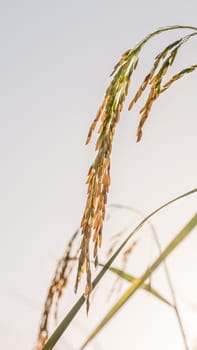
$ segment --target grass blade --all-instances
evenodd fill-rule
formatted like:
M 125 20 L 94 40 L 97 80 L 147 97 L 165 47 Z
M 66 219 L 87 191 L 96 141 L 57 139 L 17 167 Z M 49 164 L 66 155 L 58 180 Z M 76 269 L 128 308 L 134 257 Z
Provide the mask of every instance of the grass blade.
M 117 312 L 128 300 L 143 284 L 146 280 L 157 268 L 172 252 L 190 233 L 197 225 L 197 214 L 195 214 L 192 218 L 186 225 L 176 236 L 168 245 L 160 255 L 154 262 L 146 271 L 142 276 L 141 278 L 135 280 L 131 287 L 130 286 L 127 290 L 118 301 L 107 314 L 91 334 L 79 350 L 83 350 L 85 347 L 111 319 Z

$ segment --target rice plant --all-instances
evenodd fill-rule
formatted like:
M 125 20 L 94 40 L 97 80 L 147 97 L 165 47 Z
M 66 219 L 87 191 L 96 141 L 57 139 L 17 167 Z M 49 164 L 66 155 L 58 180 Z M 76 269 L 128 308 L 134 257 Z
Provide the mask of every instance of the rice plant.
M 177 55 L 181 47 L 196 37 L 197 33 L 197 27 L 176 25 L 161 28 L 149 34 L 136 45 L 123 54 L 111 73 L 111 81 L 97 114 L 90 127 L 86 142 L 88 144 L 97 125 L 99 123 L 95 158 L 89 169 L 87 177 L 87 199 L 80 227 L 71 238 L 63 256 L 59 261 L 47 295 L 37 341 L 36 350 L 51 350 L 70 324 L 81 307 L 85 302 L 88 312 L 90 305 L 90 294 L 106 272 L 110 271 L 130 283 L 129 287 L 122 295 L 81 347 L 82 350 L 139 288 L 146 290 L 161 301 L 174 308 L 178 319 L 186 349 L 188 349 L 187 343 L 176 303 L 175 294 L 173 300 L 173 305 L 156 290 L 147 284 L 147 280 L 154 272 L 160 264 L 165 264 L 165 260 L 184 239 L 190 234 L 197 224 L 197 214 L 195 214 L 185 226 L 174 238 L 162 252 L 160 248 L 159 256 L 145 272 L 138 278 L 126 273 L 124 264 L 122 269 L 111 266 L 117 256 L 123 252 L 123 258 L 125 263 L 137 243 L 133 240 L 128 249 L 126 245 L 142 226 L 161 210 L 167 206 L 187 196 L 196 194 L 197 188 L 179 196 L 164 204 L 142 219 L 140 223 L 132 230 L 118 247 L 111 245 L 109 249 L 110 255 L 104 265 L 98 260 L 98 250 L 102 244 L 103 225 L 106 218 L 106 211 L 107 199 L 111 180 L 110 171 L 111 155 L 114 135 L 121 116 L 121 112 L 125 103 L 129 88 L 134 91 L 134 96 L 129 103 L 128 109 L 131 110 L 136 103 L 140 103 L 140 99 L 144 92 L 148 92 L 145 103 L 141 106 L 137 131 L 137 143 L 141 140 L 145 123 L 148 119 L 154 102 L 178 80 L 195 71 L 197 66 L 194 62 L 170 77 L 164 83 L 164 77 L 169 73 L 171 65 L 175 65 Z M 179 32 L 187 30 L 187 34 L 179 36 L 177 40 L 170 43 L 157 54 L 149 71 L 137 89 L 131 85 L 132 77 L 139 64 L 139 59 L 145 45 L 156 36 L 175 30 Z M 86 273 L 86 284 L 84 293 L 59 325 L 53 334 L 49 338 L 49 319 L 53 317 L 57 318 L 57 312 L 60 299 L 69 279 L 71 273 L 76 263 L 78 267 L 74 291 L 77 291 L 82 275 Z M 92 271 L 93 265 L 102 267 L 96 278 L 92 282 Z M 173 288 L 169 279 L 169 283 L 173 295 Z M 80 243 L 77 241 L 82 237 Z M 166 273 L 169 278 L 167 269 Z

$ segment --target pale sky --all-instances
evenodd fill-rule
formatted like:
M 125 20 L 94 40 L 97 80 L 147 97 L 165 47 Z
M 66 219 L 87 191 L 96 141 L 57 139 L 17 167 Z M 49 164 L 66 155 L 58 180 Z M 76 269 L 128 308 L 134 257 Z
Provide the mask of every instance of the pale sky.
M 89 126 L 97 111 L 109 82 L 109 74 L 123 52 L 134 45 L 148 33 L 162 26 L 177 24 L 196 26 L 197 1 L 190 1 L 119 1 L 101 1 L 1 0 L 0 5 L 0 68 L 1 72 L 0 87 L 1 100 L 0 107 L 1 128 L 0 133 L 1 174 L 0 191 L 1 233 L 0 256 L 1 292 L 0 307 L 0 333 L 1 347 L 5 350 L 18 349 L 23 350 L 32 349 L 35 341 L 44 299 L 58 259 L 64 251 L 66 243 L 80 222 L 85 202 L 86 190 L 85 182 L 88 169 L 94 158 L 94 141 L 86 148 L 85 141 Z M 173 86 L 154 106 L 150 118 L 144 128 L 144 136 L 140 144 L 136 144 L 136 129 L 139 118 L 139 104 L 130 112 L 125 108 L 115 137 L 112 158 L 112 182 L 109 202 L 131 205 L 147 213 L 170 199 L 196 187 L 197 167 L 196 156 L 196 90 L 197 76 L 195 72 Z M 184 349 L 174 313 L 144 293 L 138 293 L 134 299 L 123 309 L 89 349 L 168 349 Z M 190 307 L 190 303 L 197 305 L 196 251 L 197 235 L 196 229 L 189 238 L 169 260 L 169 266 L 174 280 L 177 297 L 180 302 L 186 332 L 190 346 L 194 350 L 197 327 L 197 313 Z M 161 241 L 165 245 L 194 214 L 197 206 L 196 195 L 180 202 L 157 216 L 153 221 L 159 233 Z M 108 309 L 105 298 L 101 297 L 103 304 L 98 312 L 94 301 L 88 319 L 83 309 L 63 340 L 71 345 L 63 348 L 77 350 L 95 321 L 100 319 Z M 171 41 L 185 33 L 177 31 L 154 40 L 144 51 L 130 93 L 132 97 L 141 80 L 151 67 L 153 57 Z M 173 73 L 196 62 L 197 43 L 195 38 L 181 49 Z M 157 273 L 154 286 L 162 288 L 164 284 Z M 73 306 L 72 286 L 69 291 L 69 306 Z M 102 288 L 111 288 L 106 280 Z M 148 262 L 144 261 L 146 268 L 151 254 L 150 247 Z M 139 269 L 132 266 L 132 274 Z M 62 308 L 61 317 L 66 313 Z

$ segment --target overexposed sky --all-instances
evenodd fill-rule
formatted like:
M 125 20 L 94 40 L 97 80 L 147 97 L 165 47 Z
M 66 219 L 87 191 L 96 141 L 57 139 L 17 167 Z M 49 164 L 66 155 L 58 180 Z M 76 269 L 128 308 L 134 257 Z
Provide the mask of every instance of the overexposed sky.
M 35 340 L 44 298 L 57 261 L 63 252 L 67 241 L 80 222 L 86 195 L 85 181 L 88 168 L 94 157 L 94 139 L 88 147 L 84 145 L 89 126 L 98 109 L 109 81 L 109 74 L 122 53 L 134 45 L 148 33 L 159 27 L 173 24 L 196 25 L 197 1 L 137 1 L 67 1 L 7 0 L 0 3 L 0 93 L 1 97 L 0 110 L 1 127 L 0 132 L 1 175 L 0 190 L 0 230 L 1 234 L 0 257 L 1 290 L 0 309 L 0 333 L 1 345 L 4 350 L 17 349 L 23 350 L 32 349 Z M 136 129 L 139 118 L 139 104 L 130 113 L 125 108 L 115 137 L 112 158 L 112 182 L 109 202 L 131 205 L 147 213 L 172 198 L 196 187 L 197 168 L 196 155 L 196 132 L 197 128 L 196 107 L 196 90 L 197 76 L 195 72 L 178 82 L 157 101 L 144 128 L 142 143 L 136 144 Z M 133 349 L 184 349 L 175 317 L 151 298 L 139 293 L 135 298 L 100 335 L 95 349 L 121 348 L 131 349 L 130 338 L 133 343 Z M 194 344 L 197 327 L 197 315 L 188 305 L 197 302 L 196 254 L 197 230 L 192 235 L 169 262 L 180 300 L 186 303 L 183 309 L 186 331 L 190 344 Z M 197 204 L 196 195 L 182 201 L 159 215 L 154 221 L 164 245 L 186 223 L 196 210 Z M 152 58 L 169 42 L 185 32 L 167 33 L 153 41 L 144 51 L 130 91 L 130 98 L 152 64 Z M 93 303 L 90 317 L 86 318 L 84 309 L 68 333 L 68 342 L 76 349 L 84 338 L 95 317 Z M 195 38 L 181 49 L 173 73 L 196 62 L 197 42 Z M 76 335 L 79 331 L 79 344 L 72 342 Z M 160 283 L 158 274 L 155 281 Z M 124 323 L 124 331 L 120 327 Z

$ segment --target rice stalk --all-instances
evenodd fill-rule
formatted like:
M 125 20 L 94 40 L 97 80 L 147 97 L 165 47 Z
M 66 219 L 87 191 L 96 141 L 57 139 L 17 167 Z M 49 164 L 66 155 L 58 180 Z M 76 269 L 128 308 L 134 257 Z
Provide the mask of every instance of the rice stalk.
M 100 108 L 91 126 L 87 137 L 86 144 L 90 142 L 92 134 L 95 129 L 98 122 L 100 122 L 96 144 L 96 156 L 95 160 L 90 167 L 87 178 L 87 199 L 81 223 L 81 229 L 82 237 L 80 247 L 80 252 L 75 287 L 75 293 L 77 290 L 79 282 L 84 271 L 86 272 L 86 285 L 84 294 L 86 299 L 87 312 L 89 308 L 89 298 L 92 288 L 92 283 L 90 261 L 91 250 L 90 246 L 91 238 L 93 239 L 93 256 L 95 267 L 98 263 L 98 248 L 100 248 L 102 243 L 102 232 L 105 215 L 107 199 L 110 185 L 110 167 L 112 147 L 113 140 L 117 125 L 120 119 L 120 115 L 127 95 L 131 80 L 131 76 L 137 67 L 141 50 L 148 41 L 157 35 L 167 31 L 179 29 L 188 29 L 195 32 L 171 44 L 156 58 L 153 68 L 138 92 L 138 96 L 133 99 L 137 100 L 149 82 L 151 85 L 151 90 L 146 103 L 141 112 L 141 117 L 137 133 L 137 140 L 139 141 L 142 135 L 142 128 L 148 116 L 153 103 L 160 94 L 162 80 L 169 67 L 173 62 L 178 50 L 181 45 L 191 37 L 196 34 L 197 28 L 190 26 L 181 26 L 177 25 L 161 28 L 149 34 L 132 49 L 127 50 L 121 57 L 119 62 L 116 64 L 112 73 L 112 80 L 107 90 Z M 158 67 L 160 62 L 168 53 L 168 57 L 164 61 L 158 73 L 154 75 Z
M 98 249 L 101 245 L 102 239 L 103 222 L 105 218 L 105 211 L 107 200 L 107 194 L 109 190 L 110 182 L 110 158 L 112 147 L 112 143 L 116 126 L 119 121 L 124 101 L 128 92 L 128 89 L 132 72 L 136 69 L 138 60 L 134 54 L 128 61 L 121 66 L 118 72 L 115 76 L 110 86 L 107 91 L 103 104 L 101 107 L 95 120 L 97 120 L 101 118 L 102 123 L 99 129 L 99 136 L 96 145 L 97 156 L 89 171 L 87 180 L 88 188 L 87 202 L 81 224 L 81 230 L 83 235 L 80 248 L 81 250 L 79 258 L 78 270 L 75 288 L 76 291 L 82 274 L 84 270 L 86 270 L 87 280 L 85 291 L 85 295 L 87 299 L 87 311 L 89 307 L 89 296 L 92 288 L 91 283 L 90 254 L 89 249 L 90 239 L 93 234 L 94 249 L 93 258 L 94 256 L 95 267 L 98 262 Z M 95 126 L 95 121 L 94 121 L 90 129 L 87 141 L 88 143 L 92 132 Z

